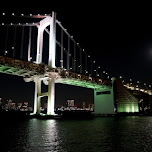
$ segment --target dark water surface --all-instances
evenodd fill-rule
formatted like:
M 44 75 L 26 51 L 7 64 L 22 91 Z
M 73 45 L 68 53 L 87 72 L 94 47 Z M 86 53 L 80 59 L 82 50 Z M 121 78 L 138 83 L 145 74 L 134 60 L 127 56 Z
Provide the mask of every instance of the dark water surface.
M 1 139 L 0 146 L 1 152 L 5 151 L 16 152 L 78 152 L 83 152 L 87 151 L 92 152 L 111 152 L 109 151 L 118 152 L 152 152 L 152 117 L 127 116 L 129 117 L 97 117 L 90 120 L 67 120 L 63 119 L 57 120 L 44 120 L 34 119 L 12 122 L 1 122 L 0 128 L 1 130 Z

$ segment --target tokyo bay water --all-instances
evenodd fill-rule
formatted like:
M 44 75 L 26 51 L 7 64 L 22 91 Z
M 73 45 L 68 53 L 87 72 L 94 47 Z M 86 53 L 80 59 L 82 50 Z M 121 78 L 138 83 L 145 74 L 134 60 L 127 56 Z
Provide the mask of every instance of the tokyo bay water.
M 1 128 L 1 141 L 0 145 L 1 151 L 18 152 L 80 152 L 112 152 L 110 151 L 117 152 L 141 152 L 145 151 L 148 152 L 152 151 L 152 117 L 148 116 L 127 116 L 125 117 L 97 117 L 90 119 L 80 119 L 82 120 L 74 119 L 47 119 L 49 120 L 32 119 L 17 121 L 10 120 L 3 122 L 1 120 L 0 130 Z

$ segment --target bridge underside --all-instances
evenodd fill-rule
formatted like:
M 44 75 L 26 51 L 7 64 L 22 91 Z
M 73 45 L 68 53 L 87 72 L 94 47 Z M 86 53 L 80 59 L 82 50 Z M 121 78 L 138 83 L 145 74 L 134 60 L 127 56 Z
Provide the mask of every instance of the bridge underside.
M 107 90 L 108 89 L 112 87 L 110 87 L 105 85 L 104 87 L 104 85 L 100 85 L 96 83 L 93 83 L 83 80 L 71 78 L 58 78 L 60 79 L 56 79 L 55 83 L 60 83 L 64 84 L 77 86 L 87 88 L 93 89 L 97 91 Z

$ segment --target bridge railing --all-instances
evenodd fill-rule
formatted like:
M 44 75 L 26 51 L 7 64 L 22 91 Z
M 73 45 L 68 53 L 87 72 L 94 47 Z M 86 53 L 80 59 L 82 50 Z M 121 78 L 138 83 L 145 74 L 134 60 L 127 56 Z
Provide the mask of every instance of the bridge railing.
M 4 56 L 0 56 L 0 65 L 7 66 L 11 68 L 14 67 L 12 68 L 17 68 L 26 70 L 31 71 L 35 71 L 35 72 L 43 74 L 45 71 L 45 65 L 43 64 L 38 64 L 40 65 L 33 63 L 24 61 L 11 58 L 6 57 Z
M 112 84 L 110 80 L 106 80 L 95 77 L 92 77 L 77 73 L 71 72 L 66 70 L 62 70 L 60 74 L 61 78 L 70 78 L 77 79 L 83 81 L 85 81 L 98 84 L 101 85 L 112 86 Z

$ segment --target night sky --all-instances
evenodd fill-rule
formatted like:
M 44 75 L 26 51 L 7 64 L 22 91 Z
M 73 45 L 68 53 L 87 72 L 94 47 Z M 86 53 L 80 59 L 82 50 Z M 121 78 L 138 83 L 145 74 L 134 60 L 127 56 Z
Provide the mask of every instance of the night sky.
M 86 52 L 95 60 L 97 65 L 100 65 L 102 71 L 106 71 L 111 76 L 117 77 L 122 76 L 126 83 L 131 78 L 135 84 L 139 80 L 141 84 L 145 83 L 152 84 L 152 71 L 151 67 L 152 61 L 152 31 L 151 14 L 152 14 L 148 8 L 139 7 L 138 5 L 112 4 L 111 5 L 102 3 L 100 5 L 96 4 L 91 4 L 81 5 L 79 3 L 73 7 L 71 7 L 75 4 L 70 3 L 67 7 L 33 8 L 21 8 L 17 9 L 13 8 L 1 8 L 1 12 L 11 13 L 13 12 L 29 14 L 39 14 L 50 14 L 54 10 L 57 14 L 57 18 L 68 31 Z M 11 98 L 17 101 L 24 100 L 32 101 L 34 92 L 34 83 L 26 83 L 20 78 L 12 76 L 7 76 L 0 73 L 0 96 L 7 98 Z M 57 99 L 58 104 L 65 103 L 67 98 L 75 98 L 78 105 L 83 101 L 90 100 L 91 103 L 93 99 L 93 92 L 88 89 L 84 89 L 76 87 L 74 88 L 69 86 L 61 85 L 57 85 L 56 88 L 59 95 Z M 64 97 L 65 92 L 70 92 L 71 89 L 70 97 L 67 95 Z

